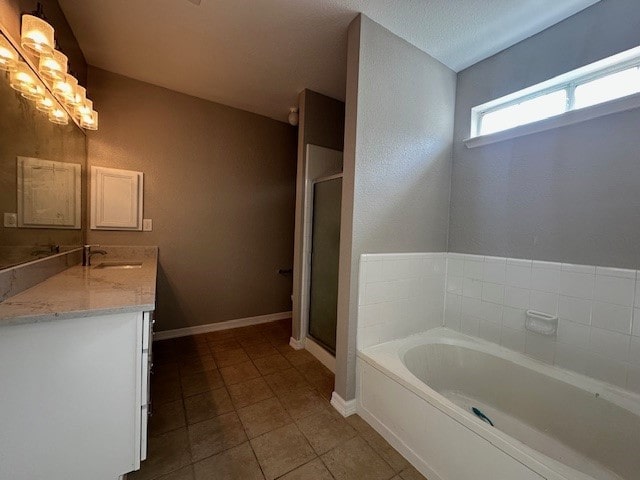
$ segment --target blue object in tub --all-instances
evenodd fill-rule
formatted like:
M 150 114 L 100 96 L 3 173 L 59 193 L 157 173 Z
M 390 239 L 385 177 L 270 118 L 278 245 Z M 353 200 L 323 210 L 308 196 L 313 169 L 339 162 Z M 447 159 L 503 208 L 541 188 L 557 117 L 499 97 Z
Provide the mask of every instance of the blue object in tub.
M 472 407 L 472 412 L 479 418 L 493 427 L 494 427 L 494 425 L 492 421 L 481 411 L 477 408 L 476 407 Z

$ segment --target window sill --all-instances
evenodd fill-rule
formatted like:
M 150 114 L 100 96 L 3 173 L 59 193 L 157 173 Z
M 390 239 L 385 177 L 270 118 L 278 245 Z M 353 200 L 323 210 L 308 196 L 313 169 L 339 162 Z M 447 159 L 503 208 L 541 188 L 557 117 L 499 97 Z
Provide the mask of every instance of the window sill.
M 463 140 L 467 148 L 474 148 L 491 144 L 549 130 L 582 122 L 615 113 L 626 111 L 640 107 L 640 93 L 625 97 L 589 107 L 564 113 L 550 118 L 487 135 L 473 137 Z

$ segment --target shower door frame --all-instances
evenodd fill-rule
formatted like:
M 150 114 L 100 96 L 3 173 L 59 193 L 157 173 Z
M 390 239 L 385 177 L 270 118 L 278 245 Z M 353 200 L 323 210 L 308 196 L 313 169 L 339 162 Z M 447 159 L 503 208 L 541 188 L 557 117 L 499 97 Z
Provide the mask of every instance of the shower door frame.
M 335 373 L 336 363 L 335 356 L 318 343 L 315 339 L 308 334 L 309 318 L 309 311 L 311 247 L 311 238 L 313 207 L 313 184 L 315 180 L 338 175 L 343 175 L 343 151 L 337 150 L 309 143 L 305 145 L 306 157 L 304 163 L 304 170 L 301 231 L 302 229 L 301 256 L 298 302 L 299 300 L 299 338 L 291 345 L 295 348 L 305 348 L 331 371 Z M 311 175 L 313 153 L 328 155 L 322 167 L 323 172 L 315 178 Z
M 304 337 L 309 338 L 333 357 L 335 358 L 335 351 L 318 339 L 312 336 L 309 330 L 310 324 L 311 296 L 312 253 L 313 237 L 314 205 L 315 207 L 315 190 L 316 184 L 337 179 L 343 179 L 343 172 L 338 173 L 317 178 L 310 181 L 311 185 L 309 189 L 308 224 L 308 237 L 305 235 L 306 248 L 304 253 L 305 257 L 305 265 L 306 269 L 304 281 L 304 286 L 306 301 L 303 307 L 303 326 Z M 343 184 L 340 188 L 342 192 Z

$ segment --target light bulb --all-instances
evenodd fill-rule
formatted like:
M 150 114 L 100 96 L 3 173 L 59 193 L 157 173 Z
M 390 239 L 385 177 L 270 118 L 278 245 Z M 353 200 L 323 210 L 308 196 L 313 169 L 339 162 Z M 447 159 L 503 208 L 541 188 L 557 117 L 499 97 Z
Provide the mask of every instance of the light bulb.
M 16 64 L 16 69 L 10 73 L 10 86 L 22 94 L 29 94 L 32 87 L 36 84 L 36 80 L 35 76 L 27 64 L 21 61 Z
M 294 107 L 292 107 L 289 112 L 288 119 L 289 123 L 293 126 L 297 126 L 299 121 L 299 119 L 298 108 Z
M 5 71 L 15 71 L 17 67 L 18 57 L 17 53 L 10 43 L 5 37 L 0 34 L 0 70 Z
M 85 101 L 81 104 L 75 107 L 75 116 L 79 118 L 86 115 L 90 115 L 93 109 L 93 102 L 90 100 L 85 98 Z
M 51 55 L 41 55 L 39 62 L 39 73 L 45 78 L 53 82 L 60 80 L 64 80 L 66 73 L 67 75 L 68 61 L 67 56 L 57 50 L 54 50 Z
M 75 107 L 83 105 L 86 100 L 86 90 L 83 86 L 79 85 L 77 85 L 75 90 L 73 102 L 68 102 L 69 105 Z
M 46 95 L 46 91 L 44 85 L 37 80 L 35 83 L 29 86 L 27 90 L 20 93 L 23 97 L 37 102 L 39 100 L 43 99 Z
M 58 106 L 53 98 L 50 94 L 45 94 L 41 99 L 37 100 L 36 104 L 36 108 L 41 111 L 47 113 L 51 112 L 54 108 Z
M 71 74 L 65 74 L 64 80 L 60 80 L 55 82 L 53 87 L 54 93 L 57 97 L 65 103 L 70 103 L 75 102 L 75 95 L 76 89 L 78 85 L 78 81 Z
M 43 20 L 35 16 L 26 14 L 22 16 L 21 43 L 22 47 L 38 55 L 45 54 L 52 54 L 55 44 L 53 27 Z
M 98 112 L 93 111 L 87 115 L 83 115 L 80 122 L 81 127 L 87 130 L 98 130 Z
M 53 123 L 61 125 L 68 125 L 68 115 L 64 109 L 59 105 L 55 106 L 49 113 L 49 120 Z

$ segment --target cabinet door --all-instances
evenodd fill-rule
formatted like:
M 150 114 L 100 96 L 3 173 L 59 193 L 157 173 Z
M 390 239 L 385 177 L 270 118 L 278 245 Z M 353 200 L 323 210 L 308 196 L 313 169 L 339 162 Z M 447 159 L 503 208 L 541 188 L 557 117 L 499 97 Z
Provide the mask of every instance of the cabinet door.
M 77 164 L 58 162 L 26 157 L 18 157 L 17 164 L 18 199 L 18 226 L 24 228 L 58 228 L 81 229 L 81 166 Z
M 135 312 L 0 327 L 0 466 L 0 479 L 23 480 L 45 479 L 50 480 L 85 480 L 112 479 L 140 467 L 135 457 L 140 450 L 140 438 L 136 438 L 136 432 L 141 426 L 139 397 L 136 386 L 141 358 L 141 321 Z
M 142 230 L 143 198 L 143 173 L 139 172 L 99 167 L 91 167 L 91 228 L 107 230 Z

